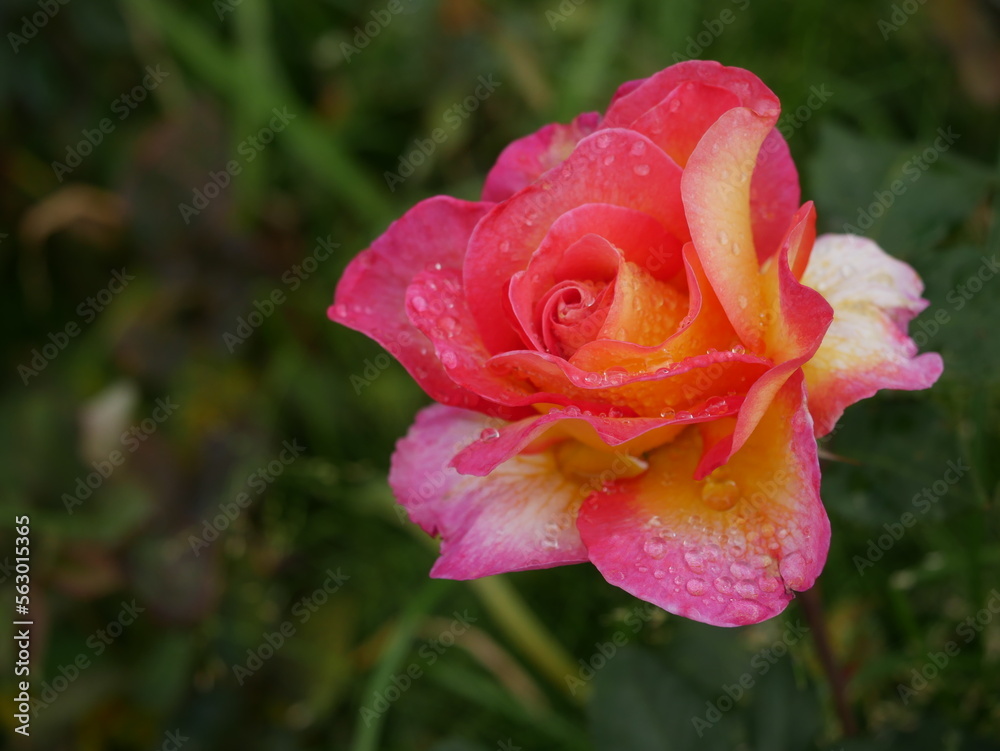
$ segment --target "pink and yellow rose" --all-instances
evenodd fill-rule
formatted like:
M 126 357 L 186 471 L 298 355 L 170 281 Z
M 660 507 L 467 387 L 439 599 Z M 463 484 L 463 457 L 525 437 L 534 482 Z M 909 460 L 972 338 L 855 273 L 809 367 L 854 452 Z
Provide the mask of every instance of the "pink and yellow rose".
M 620 87 L 604 116 L 585 112 L 568 125 L 552 124 L 507 146 L 487 177 L 480 203 L 439 196 L 418 203 L 350 264 L 337 289 L 329 317 L 386 345 L 437 404 L 422 411 L 394 455 L 389 482 L 414 521 L 443 542 L 432 576 L 461 579 L 589 561 L 613 584 L 672 613 L 724 627 L 758 622 L 782 611 L 795 592 L 811 587 L 826 560 L 831 528 L 821 500 L 816 439 L 831 431 L 845 407 L 884 388 L 923 389 L 933 384 L 943 369 L 938 354 L 917 355 L 906 325 L 926 305 L 917 273 L 863 237 L 815 234 L 815 210 L 801 200 L 797 172 L 776 124 L 780 109 L 776 96 L 752 73 L 711 62 L 689 61 Z

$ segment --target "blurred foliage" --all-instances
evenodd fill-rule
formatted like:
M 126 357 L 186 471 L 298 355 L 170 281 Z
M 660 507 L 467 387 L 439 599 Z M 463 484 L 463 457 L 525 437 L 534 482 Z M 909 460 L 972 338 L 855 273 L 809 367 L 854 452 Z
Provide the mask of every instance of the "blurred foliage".
M 242 0 L 131 0 L 66 3 L 6 0 L 0 10 L 6 42 L 0 69 L 2 315 L 6 337 L 0 440 L 2 602 L 12 602 L 13 516 L 31 515 L 34 695 L 54 698 L 32 717 L 32 741 L 45 749 L 164 749 L 184 735 L 183 748 L 342 749 L 780 749 L 997 748 L 1000 743 L 1000 619 L 992 617 L 966 644 L 960 630 L 1000 585 L 997 456 L 1000 452 L 1000 296 L 991 279 L 969 297 L 962 290 L 1000 245 L 997 150 L 1000 127 L 1000 9 L 994 0 L 766 4 L 740 0 L 494 2 L 409 0 L 369 3 Z M 603 108 L 617 85 L 692 55 L 747 67 L 771 85 L 783 102 L 806 198 L 816 200 L 822 230 L 840 232 L 869 211 L 867 234 L 922 273 L 931 305 L 913 328 L 947 360 L 944 378 L 927 394 L 886 393 L 851 409 L 827 442 L 823 492 L 833 522 L 833 545 L 821 587 L 834 651 L 844 667 L 861 737 L 844 741 L 812 638 L 796 639 L 781 661 L 760 660 L 803 617 L 797 604 L 775 622 L 725 631 L 650 612 L 585 566 L 521 574 L 487 585 L 428 581 L 435 550 L 395 509 L 385 479 L 389 455 L 425 398 L 401 368 L 364 337 L 329 324 L 324 314 L 342 267 L 395 217 L 422 198 L 440 191 L 472 199 L 501 147 L 548 122 Z M 384 180 L 474 89 L 481 74 L 501 83 L 401 185 Z M 971 467 L 869 566 L 857 565 L 951 462 Z M 3 619 L 2 731 L 14 748 L 12 626 Z M 899 692 L 952 639 L 960 652 L 905 704 Z M 708 730 L 696 724 L 743 677 L 751 683 Z M 959 136 L 923 170 L 911 161 L 933 146 L 941 128 Z M 899 178 L 908 188 L 875 218 L 874 202 Z M 466 612 L 471 621 L 452 649 L 443 642 Z M 805 105 L 821 85 L 833 94 L 816 110 Z M 305 448 L 284 464 L 286 442 Z M 582 688 L 558 673 L 568 663 Z M 115 270 L 135 278 L 112 284 Z

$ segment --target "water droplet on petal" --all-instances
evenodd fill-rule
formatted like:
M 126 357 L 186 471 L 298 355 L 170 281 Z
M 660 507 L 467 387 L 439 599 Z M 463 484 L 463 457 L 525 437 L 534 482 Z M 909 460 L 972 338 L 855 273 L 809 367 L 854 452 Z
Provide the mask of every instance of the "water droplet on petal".
M 754 578 L 754 572 L 750 567 L 745 564 L 739 563 L 733 563 L 730 567 L 730 571 L 735 578 L 743 580 L 748 580 Z
M 806 587 L 806 564 L 805 560 L 801 554 L 797 552 L 793 552 L 782 558 L 779 563 L 779 572 L 788 587 L 800 591 Z
M 693 551 L 689 551 L 684 554 L 684 559 L 689 568 L 694 571 L 701 571 L 704 567 L 704 560 L 703 556 Z
M 685 587 L 688 593 L 693 596 L 700 596 L 704 595 L 707 589 L 707 585 L 702 579 L 693 578 L 688 580 Z
M 742 581 L 735 585 L 735 593 L 739 596 L 745 599 L 755 599 L 758 595 L 758 591 L 756 587 L 752 582 Z
M 666 574 L 661 570 L 656 570 L 653 575 L 655 579 L 660 580 L 664 578 Z
M 738 344 L 732 347 L 731 351 L 733 354 L 742 355 L 746 353 L 746 349 L 742 345 Z
M 703 484 L 701 490 L 701 496 L 704 503 L 716 511 L 727 511 L 735 506 L 739 498 L 739 488 L 735 481 L 731 480 L 715 481 L 708 479 Z
M 646 143 L 643 141 L 636 141 L 630 149 L 630 154 L 636 156 L 640 156 L 645 152 L 646 148 Z
M 458 359 L 456 355 L 453 351 L 447 350 L 441 354 L 440 358 L 443 365 L 447 368 L 455 368 L 458 364 Z
M 499 249 L 501 253 L 507 253 L 510 248 L 510 242 L 505 240 L 500 243 Z
M 412 300 L 412 305 L 415 310 L 419 312 L 424 312 L 427 308 L 427 303 L 424 298 L 419 296 L 415 296 Z
M 665 542 L 660 537 L 651 537 L 644 543 L 644 550 L 646 554 L 655 559 L 661 559 L 665 555 L 667 547 Z
M 767 612 L 765 608 L 759 604 L 749 600 L 744 599 L 742 600 L 734 600 L 728 605 L 725 611 L 726 617 L 733 622 L 744 625 L 758 622 L 764 618 Z
M 650 166 L 647 164 L 639 164 L 632 167 L 635 174 L 639 176 L 645 176 L 649 174 L 650 170 Z
M 485 441 L 492 441 L 498 439 L 500 436 L 500 432 L 495 428 L 485 428 L 480 434 L 480 440 Z
M 728 411 L 728 406 L 726 401 L 723 397 L 713 396 L 706 401 L 705 410 L 711 415 L 718 415 Z
M 606 148 L 610 144 L 611 140 L 611 136 L 605 133 L 599 134 L 596 139 L 596 145 L 600 148 Z
M 447 316 L 442 316 L 438 321 L 439 327 L 447 334 L 453 334 L 458 327 L 457 321 L 453 317 Z
M 674 419 L 676 415 L 675 410 L 668 408 L 659 412 L 659 417 L 666 419 Z
M 745 310 L 748 306 L 749 302 L 747 297 L 744 295 L 739 295 L 737 301 L 740 308 Z
M 724 246 L 729 244 L 729 238 L 728 234 L 724 231 L 720 231 L 718 235 L 718 243 Z
M 608 166 L 612 164 L 615 160 L 615 156 L 613 154 L 609 154 L 605 156 L 603 161 L 604 165 Z
M 734 242 L 732 246 L 731 251 L 734 256 L 738 256 L 740 254 L 741 250 L 741 249 L 740 245 L 736 242 Z
M 728 595 L 732 594 L 734 582 L 729 578 L 723 576 L 716 579 L 714 585 L 719 594 Z
M 669 105 L 669 112 L 676 112 L 679 110 L 681 103 L 678 98 L 674 98 Z

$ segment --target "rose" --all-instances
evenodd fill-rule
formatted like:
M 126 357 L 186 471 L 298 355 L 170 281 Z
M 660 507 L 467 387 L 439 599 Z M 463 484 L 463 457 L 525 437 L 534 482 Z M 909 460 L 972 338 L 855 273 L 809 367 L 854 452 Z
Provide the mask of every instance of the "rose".
M 830 431 L 846 406 L 883 388 L 929 388 L 943 369 L 937 354 L 917 355 L 905 327 L 926 304 L 917 274 L 867 240 L 849 236 L 816 237 L 813 204 L 800 205 L 797 173 L 777 124 L 779 100 L 751 72 L 693 60 L 621 86 L 604 117 L 587 112 L 568 125 L 553 124 L 506 147 L 486 179 L 482 203 L 435 196 L 416 205 L 348 266 L 329 316 L 385 344 L 438 404 L 424 410 L 394 455 L 389 482 L 414 521 L 443 542 L 432 576 L 462 579 L 590 560 L 610 582 L 671 612 L 716 625 L 748 624 L 773 616 L 813 583 L 825 562 L 831 529 L 820 499 L 816 438 Z

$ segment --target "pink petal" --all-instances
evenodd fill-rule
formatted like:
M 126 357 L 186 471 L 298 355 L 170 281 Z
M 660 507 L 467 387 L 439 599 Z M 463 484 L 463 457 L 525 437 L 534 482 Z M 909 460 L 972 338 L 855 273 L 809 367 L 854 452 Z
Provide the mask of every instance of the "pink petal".
M 644 114 L 658 105 L 677 87 L 683 84 L 694 82 L 731 91 L 738 97 L 741 105 L 763 113 L 772 112 L 777 116 L 778 101 L 772 91 L 754 74 L 744 69 L 724 66 L 714 61 L 690 60 L 673 65 L 640 82 L 631 82 L 623 86 L 619 91 L 628 86 L 633 87 L 624 95 L 616 95 L 602 123 L 602 127 L 629 127 Z
M 604 451 L 643 439 L 643 446 L 656 446 L 670 440 L 686 426 L 719 419 L 736 413 L 741 402 L 741 398 L 733 398 L 719 408 L 708 409 L 704 406 L 687 413 L 675 413 L 669 417 L 653 418 L 614 417 L 583 412 L 575 406 L 507 424 L 498 430 L 498 435 L 472 442 L 455 456 L 454 465 L 461 473 L 482 476 L 491 473 L 498 465 L 527 449 L 569 438 Z
M 761 114 L 745 108 L 736 108 L 728 111 L 709 129 L 689 159 L 682 180 L 684 205 L 695 246 L 710 281 L 736 331 L 748 347 L 759 351 L 762 340 L 762 318 L 763 307 L 758 280 L 759 261 L 754 246 L 750 200 L 750 180 L 759 149 L 777 117 L 776 110 Z
M 647 134 L 683 166 L 703 134 L 728 109 L 739 105 L 763 115 L 771 113 L 777 118 L 778 100 L 757 76 L 744 69 L 725 67 L 716 62 L 691 60 L 672 66 L 643 81 L 630 82 L 628 91 L 619 90 L 603 121 L 603 127 L 629 127 Z M 751 184 L 751 211 L 754 246 L 761 263 L 774 253 L 799 202 L 800 195 L 798 174 L 784 138 L 773 128 L 768 134 L 756 161 Z
M 604 203 L 633 209 L 647 214 L 680 240 L 686 241 L 688 233 L 680 200 L 680 168 L 658 148 L 642 135 L 628 130 L 602 130 L 583 139 L 565 162 L 488 213 L 477 227 L 470 242 L 464 268 L 464 281 L 469 307 L 483 335 L 487 348 L 494 353 L 516 348 L 522 339 L 506 320 L 504 300 L 508 281 L 516 272 L 523 270 L 553 224 L 563 213 L 588 203 Z
M 923 284 L 914 270 L 905 263 L 889 256 L 870 240 L 852 235 L 824 235 L 817 240 L 802 282 L 820 291 L 833 308 L 833 322 L 816 354 L 803 367 L 808 387 L 810 408 L 816 423 L 816 435 L 824 435 L 832 429 L 846 407 L 884 388 L 915 390 L 928 388 L 940 377 L 944 363 L 937 353 L 916 354 L 916 345 L 907 334 L 908 322 L 928 305 L 921 297 Z
M 800 374 L 795 376 L 783 386 L 754 435 L 726 465 L 703 482 L 692 479 L 702 448 L 699 430 L 688 429 L 675 440 L 649 455 L 649 470 L 640 477 L 615 481 L 603 492 L 592 493 L 581 507 L 577 523 L 590 558 L 609 582 L 674 614 L 722 627 L 756 623 L 779 614 L 792 598 L 792 592 L 810 588 L 823 567 L 829 546 L 830 526 L 819 496 L 819 471 L 816 447 Z
M 558 470 L 553 453 L 547 452 L 515 457 L 497 467 L 488 477 L 468 477 L 447 466 L 458 448 L 493 429 L 492 421 L 474 412 L 435 405 L 421 411 L 407 436 L 398 443 L 388 480 L 399 502 L 406 507 L 412 520 L 432 536 L 441 536 L 441 554 L 430 573 L 435 578 L 469 579 L 512 571 L 543 568 L 585 561 L 587 557 L 573 522 L 582 496 L 579 484 L 567 479 Z
M 407 287 L 418 273 L 437 264 L 446 269 L 461 269 L 469 238 L 475 225 L 490 208 L 490 204 L 467 202 L 445 196 L 438 196 L 420 202 L 389 227 L 386 232 L 349 264 L 336 289 L 334 304 L 327 310 L 330 319 L 366 334 L 390 351 L 433 399 L 444 403 L 485 410 L 491 405 L 478 396 L 458 386 L 446 374 L 426 337 L 412 325 L 405 312 L 404 300 Z
M 499 202 L 505 200 L 537 179 L 545 172 L 563 162 L 569 155 L 579 140 L 596 130 L 600 122 L 600 113 L 591 112 L 579 115 L 568 126 L 558 123 L 546 125 L 535 133 L 512 142 L 501 153 L 485 181 L 482 197 L 484 201 Z
M 765 310 L 764 343 L 768 356 L 777 364 L 753 384 L 747 393 L 731 436 L 720 440 L 705 451 L 696 473 L 699 479 L 726 462 L 733 452 L 738 451 L 754 430 L 769 408 L 772 399 L 788 378 L 817 352 L 834 316 L 829 303 L 815 290 L 797 281 L 791 265 L 801 266 L 808 258 L 813 243 L 815 214 L 811 203 L 806 203 L 797 214 L 782 243 L 779 253 L 766 264 L 761 276 L 761 287 Z

